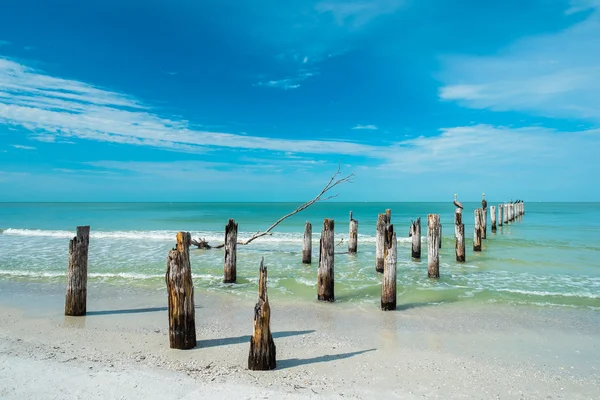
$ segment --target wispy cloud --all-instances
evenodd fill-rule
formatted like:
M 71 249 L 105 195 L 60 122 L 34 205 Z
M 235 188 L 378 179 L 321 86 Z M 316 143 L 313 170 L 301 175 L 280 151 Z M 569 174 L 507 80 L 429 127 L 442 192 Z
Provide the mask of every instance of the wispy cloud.
M 401 0 L 372 0 L 354 1 L 343 0 L 339 1 L 324 1 L 317 4 L 314 8 L 320 13 L 330 13 L 338 25 L 348 25 L 357 28 L 363 26 L 379 16 L 393 13 L 399 9 L 405 1 Z
M 586 19 L 560 32 L 521 39 L 495 56 L 454 56 L 444 58 L 445 70 L 441 77 L 444 85 L 440 90 L 440 97 L 445 100 L 452 100 L 471 108 L 486 108 L 499 111 L 516 111 L 527 112 L 550 117 L 564 117 L 600 121 L 600 52 L 600 13 L 600 1 L 573 2 L 571 10 L 595 9 Z
M 186 120 L 163 117 L 133 97 L 77 81 L 53 77 L 8 59 L 0 59 L 0 123 L 24 128 L 32 132 L 31 138 L 48 142 L 58 138 L 62 140 L 72 138 L 134 145 L 158 147 L 171 150 L 191 152 L 203 152 L 216 148 L 240 148 L 302 153 L 362 155 L 366 153 L 376 153 L 372 147 L 356 143 L 320 140 L 294 140 L 263 137 L 221 132 L 214 132 L 198 129 Z M 306 72 L 304 79 L 309 76 Z
M 600 0 L 571 0 L 570 7 L 564 12 L 568 15 L 597 8 L 600 8 Z
M 36 150 L 36 148 L 35 147 L 23 145 L 13 144 L 11 146 L 17 149 L 28 150 Z
M 357 125 L 350 129 L 355 130 L 378 130 L 378 127 L 375 125 L 359 125 L 361 124 Z
M 277 88 L 286 90 L 295 89 L 299 88 L 301 82 L 316 74 L 313 72 L 301 72 L 295 77 L 276 80 L 262 81 L 258 82 L 255 86 L 262 86 L 266 87 Z
M 11 45 L 11 42 L 4 40 L 0 40 L 0 47 L 5 46 L 7 46 Z

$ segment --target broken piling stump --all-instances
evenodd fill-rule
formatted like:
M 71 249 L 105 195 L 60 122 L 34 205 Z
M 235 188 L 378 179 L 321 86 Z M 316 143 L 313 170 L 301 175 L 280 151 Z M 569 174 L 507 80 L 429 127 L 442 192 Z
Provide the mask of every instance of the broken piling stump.
M 382 273 L 384 269 L 384 258 L 385 238 L 385 233 L 390 223 L 391 214 L 391 210 L 387 209 L 385 214 L 379 214 L 376 227 L 376 271 Z
M 482 230 L 481 226 L 482 216 L 481 218 L 482 211 L 481 209 L 477 209 L 475 210 L 474 211 L 474 220 L 475 224 L 474 227 L 474 232 L 473 251 L 477 251 L 477 252 L 481 251 L 481 246 Z
M 228 223 L 225 228 L 225 240 L 224 271 L 224 283 L 236 283 L 237 247 L 238 224 L 233 219 L 229 219 Z
M 312 224 L 307 221 L 305 225 L 304 237 L 303 238 L 302 259 L 302 263 L 307 264 L 311 264 L 312 260 Z
M 358 221 L 354 219 L 353 218 L 353 214 L 351 210 L 350 213 L 349 236 L 348 250 L 348 254 L 356 254 L 357 252 L 358 234 Z
M 179 349 L 193 349 L 196 345 L 195 313 L 194 298 L 194 290 L 189 253 L 189 247 L 191 243 L 191 236 L 189 232 L 177 232 L 177 247 L 169 252 L 167 260 L 167 268 L 165 278 L 168 294 L 169 336 L 170 344 L 170 348 Z
M 65 315 L 70 316 L 82 316 L 86 315 L 87 288 L 88 266 L 88 256 L 89 242 L 90 226 L 78 226 L 75 237 L 71 239 L 69 244 L 68 263 L 65 310 Z
M 396 279 L 397 257 L 397 238 L 392 225 L 390 225 L 387 230 L 386 235 L 387 235 L 385 243 L 385 260 L 382 284 L 381 309 L 385 311 L 390 310 L 396 310 Z
M 334 220 L 325 218 L 321 234 L 319 258 L 318 277 L 318 300 L 333 302 L 334 300 L 334 249 L 335 245 L 334 240 Z
M 464 234 L 464 225 L 462 222 L 462 209 L 457 208 L 455 212 L 455 237 L 456 239 L 455 246 L 456 262 L 465 262 L 466 258 Z
M 253 370 L 271 370 L 276 368 L 276 349 L 270 329 L 270 306 L 268 301 L 267 288 L 267 269 L 264 265 L 264 257 L 261 261 L 259 270 L 260 276 L 258 290 L 258 301 L 254 308 L 253 334 L 250 340 L 250 348 L 248 360 L 248 369 Z
M 420 260 L 421 256 L 421 221 L 419 216 L 415 221 L 411 221 L 411 226 L 409 230 L 409 235 L 412 239 L 411 250 L 411 256 L 413 259 Z
M 439 278 L 439 259 L 440 223 L 440 214 L 429 214 L 428 217 L 428 277 L 433 278 Z

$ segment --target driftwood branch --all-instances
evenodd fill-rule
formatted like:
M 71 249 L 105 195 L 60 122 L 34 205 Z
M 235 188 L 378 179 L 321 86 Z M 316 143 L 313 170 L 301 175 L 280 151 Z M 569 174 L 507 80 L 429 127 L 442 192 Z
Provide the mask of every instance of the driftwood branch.
M 336 171 L 331 177 L 328 182 L 323 188 L 318 195 L 311 200 L 304 203 L 299 206 L 293 211 L 283 216 L 276 221 L 264 231 L 259 231 L 255 233 L 248 239 L 236 242 L 240 245 L 247 245 L 259 238 L 265 236 L 272 235 L 271 231 L 278 225 L 286 219 L 306 209 L 311 206 L 316 202 L 329 200 L 338 196 L 338 194 L 325 197 L 323 196 L 340 184 L 351 182 L 354 177 L 354 173 L 341 177 L 341 164 L 338 164 L 338 167 Z M 210 246 L 204 239 L 200 239 L 200 241 L 193 240 L 192 243 L 202 249 L 218 249 L 224 247 L 224 243 L 216 246 Z

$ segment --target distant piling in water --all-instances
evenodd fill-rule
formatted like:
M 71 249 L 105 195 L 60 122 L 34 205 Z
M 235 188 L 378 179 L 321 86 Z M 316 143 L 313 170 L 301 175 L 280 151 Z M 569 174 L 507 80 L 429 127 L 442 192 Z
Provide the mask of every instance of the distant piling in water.
M 497 228 L 496 223 L 496 207 L 494 206 L 490 206 L 490 212 L 491 226 L 491 230 L 492 232 L 496 232 Z
M 499 204 L 498 207 L 498 226 L 503 226 L 503 208 L 502 204 Z
M 385 248 L 384 253 L 385 262 L 382 283 L 381 309 L 385 311 L 396 309 L 396 279 L 397 257 L 397 237 L 392 225 L 390 224 L 386 232 Z
M 440 236 L 440 214 L 429 214 L 428 217 L 428 278 L 439 278 L 439 252 L 440 244 L 439 246 Z
M 333 302 L 335 297 L 334 296 L 334 249 L 335 245 L 334 240 L 334 220 L 325 218 L 321 234 L 319 258 L 318 277 L 318 300 Z
M 487 239 L 487 208 L 482 208 L 481 217 L 481 226 L 482 236 L 481 234 L 482 239 Z
M 225 240 L 224 271 L 224 283 L 236 283 L 237 250 L 237 243 L 238 225 L 233 219 L 229 219 L 228 223 L 225 228 Z
M 508 224 L 509 218 L 509 205 L 508 203 L 504 203 L 503 208 L 503 221 L 505 225 Z
M 302 258 L 302 263 L 307 264 L 311 264 L 312 260 L 312 224 L 308 221 L 306 221 L 304 235 L 303 239 Z
M 482 216 L 481 218 L 482 210 L 480 209 L 475 209 L 474 212 L 474 232 L 473 251 L 478 252 L 482 251 L 481 250 L 481 237 L 482 233 L 481 224 Z
M 353 214 L 350 210 L 349 232 L 348 253 L 351 254 L 357 254 L 358 234 L 358 221 L 353 218 Z
M 455 235 L 456 241 L 455 246 L 456 262 L 465 262 L 466 258 L 464 234 L 464 225 L 462 222 L 462 209 L 456 207 L 455 216 Z
M 421 260 L 421 220 L 419 216 L 415 221 L 411 221 L 411 225 L 409 231 L 409 235 L 412 239 L 411 248 L 411 257 L 416 260 Z
M 76 235 L 69 243 L 67 281 L 65 307 L 65 315 L 70 316 L 82 316 L 86 315 L 87 299 L 88 258 L 90 226 L 77 226 Z
M 179 349 L 193 349 L 196 345 L 195 311 L 194 298 L 194 288 L 192 278 L 191 265 L 189 255 L 189 247 L 191 243 L 191 236 L 189 232 L 178 232 L 176 248 L 168 252 L 167 267 L 165 278 L 168 294 L 169 339 L 170 343 L 170 348 Z

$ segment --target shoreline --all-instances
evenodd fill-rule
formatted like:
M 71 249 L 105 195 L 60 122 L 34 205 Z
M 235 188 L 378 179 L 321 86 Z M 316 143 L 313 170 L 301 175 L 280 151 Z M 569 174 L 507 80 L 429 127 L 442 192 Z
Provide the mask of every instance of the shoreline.
M 148 392 L 148 398 L 178 398 L 195 393 L 205 393 L 211 398 L 269 397 L 276 398 L 318 397 L 370 398 L 381 396 L 408 398 L 538 398 L 557 397 L 589 399 L 600 397 L 600 313 L 589 310 L 566 310 L 486 304 L 456 307 L 452 304 L 430 305 L 424 304 L 400 305 L 396 313 L 346 304 L 301 303 L 270 299 L 272 311 L 271 325 L 277 350 L 277 370 L 257 373 L 246 369 L 255 299 L 195 290 L 198 346 L 191 351 L 169 350 L 166 291 L 123 290 L 107 287 L 97 296 L 88 296 L 88 314 L 85 318 L 63 316 L 64 287 L 55 286 L 44 291 L 30 284 L 27 290 L 14 286 L 9 292 L 6 281 L 0 288 L 0 358 L 5 366 L 19 364 L 22 368 L 4 368 L 0 384 L 7 398 L 21 398 L 26 394 L 40 398 L 53 398 L 52 391 L 62 386 L 52 371 L 58 370 L 83 375 L 71 390 L 86 393 L 86 398 L 120 398 L 114 390 L 115 378 L 136 382 L 142 391 L 154 387 L 153 379 L 166 373 L 175 389 L 165 393 L 156 388 Z M 41 370 L 40 379 L 52 381 L 58 386 L 40 393 L 28 380 L 25 366 Z M 137 398 L 134 389 L 123 397 Z

